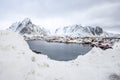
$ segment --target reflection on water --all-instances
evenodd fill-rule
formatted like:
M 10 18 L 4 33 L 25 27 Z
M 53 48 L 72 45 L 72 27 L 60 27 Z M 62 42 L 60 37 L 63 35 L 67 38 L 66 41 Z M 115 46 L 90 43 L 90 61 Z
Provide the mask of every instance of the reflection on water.
M 72 43 L 73 44 L 58 43 L 54 43 L 43 41 L 38 40 L 35 40 L 31 41 L 27 41 L 31 49 L 37 52 L 41 52 L 41 54 L 44 54 L 48 56 L 49 58 L 60 61 L 66 61 L 76 59 L 79 55 L 83 55 L 90 51 L 92 48 L 90 45 L 74 44 Z

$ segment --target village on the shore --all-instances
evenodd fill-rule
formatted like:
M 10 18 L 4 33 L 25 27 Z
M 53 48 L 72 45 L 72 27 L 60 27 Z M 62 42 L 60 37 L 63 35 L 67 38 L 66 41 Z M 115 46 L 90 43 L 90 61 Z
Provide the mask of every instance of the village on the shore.
M 72 43 L 87 45 L 91 45 L 92 47 L 96 46 L 97 47 L 101 47 L 99 48 L 105 49 L 112 48 L 112 46 L 113 46 L 115 42 L 119 42 L 120 40 L 120 38 L 114 37 L 73 37 L 65 36 L 67 37 L 55 36 L 25 36 L 24 34 L 24 39 L 27 40 L 43 40 L 49 42 L 65 43 L 67 44 Z

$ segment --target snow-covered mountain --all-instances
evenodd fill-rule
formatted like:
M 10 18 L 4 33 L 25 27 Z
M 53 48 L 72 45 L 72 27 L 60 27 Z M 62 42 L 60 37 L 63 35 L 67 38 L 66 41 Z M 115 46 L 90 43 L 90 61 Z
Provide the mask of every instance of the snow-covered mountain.
M 101 27 L 97 26 L 96 27 L 86 26 L 84 27 L 80 25 L 70 25 L 72 26 L 68 26 L 61 28 L 59 28 L 55 30 L 55 34 L 59 36 L 64 36 L 77 37 L 110 37 L 119 36 L 120 38 L 120 35 L 118 35 L 110 33 L 105 32 Z
M 84 27 L 80 25 L 70 25 L 72 26 L 68 26 L 61 28 L 56 29 L 54 35 L 57 36 L 63 36 L 78 37 L 120 37 L 120 34 L 114 34 L 105 32 L 101 27 L 97 26 L 96 27 L 86 26 Z M 50 31 L 49 31 L 42 27 L 36 25 L 32 23 L 32 22 L 29 18 L 25 18 L 23 21 L 19 22 L 17 22 L 11 25 L 8 30 L 9 30 L 19 33 L 23 35 L 37 35 L 37 36 L 41 35 L 43 36 L 50 35 Z
M 36 25 L 32 23 L 30 19 L 29 18 L 25 18 L 22 22 L 17 22 L 11 25 L 8 30 L 9 30 L 22 34 L 36 35 L 41 35 L 45 36 L 48 35 L 49 31 L 42 27 Z

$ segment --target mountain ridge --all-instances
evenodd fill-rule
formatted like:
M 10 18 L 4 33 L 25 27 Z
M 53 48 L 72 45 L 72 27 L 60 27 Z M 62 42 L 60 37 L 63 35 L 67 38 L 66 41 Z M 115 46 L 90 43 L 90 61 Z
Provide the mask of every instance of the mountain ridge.
M 8 30 L 10 30 L 18 33 L 24 35 L 24 34 L 33 35 L 41 35 L 45 36 L 48 35 L 49 31 L 48 31 L 44 28 L 36 25 L 32 23 L 32 22 L 29 18 L 25 18 L 23 21 L 14 23 L 10 26 Z
M 120 37 L 120 34 L 114 34 L 106 32 L 100 27 L 98 26 L 92 27 L 94 26 L 84 26 L 76 24 L 75 25 L 71 25 L 60 28 L 57 28 L 54 33 L 53 35 L 57 36 L 61 36 L 63 37 L 67 36 L 72 37 Z M 46 36 L 51 36 L 50 31 L 44 28 L 45 27 L 38 26 L 32 23 L 31 19 L 27 18 L 26 17 L 23 21 L 17 22 L 12 24 L 8 29 L 8 30 L 16 32 L 22 35 L 26 34 L 29 35 L 37 35 L 41 36 L 39 35 Z
M 103 30 L 101 27 L 97 26 L 94 27 L 90 26 L 83 26 L 79 25 L 75 24 L 77 25 L 72 25 L 66 26 L 62 28 L 58 28 L 55 30 L 55 34 L 58 36 L 63 36 L 76 37 L 120 37 L 120 34 L 115 34 L 109 33 Z

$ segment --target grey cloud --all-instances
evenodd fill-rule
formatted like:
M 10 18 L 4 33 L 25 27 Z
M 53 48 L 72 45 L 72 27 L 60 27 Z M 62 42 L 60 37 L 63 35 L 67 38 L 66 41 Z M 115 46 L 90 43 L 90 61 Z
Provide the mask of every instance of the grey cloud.
M 115 33 L 119 33 L 120 35 L 120 25 L 117 26 L 105 27 L 104 28 L 105 31 L 114 32 Z
M 0 11 L 1 12 L 8 14 L 10 13 L 15 14 L 23 14 L 36 15 L 38 17 L 44 17 L 42 16 L 47 17 L 60 16 L 64 16 L 64 14 L 70 14 L 71 12 L 78 11 L 85 11 L 83 10 L 88 9 L 93 6 L 98 6 L 96 5 L 108 2 L 116 2 L 119 0 L 1 0 L 0 3 L 1 6 Z
M 101 7 L 95 8 L 98 9 L 91 12 L 91 17 L 94 18 L 108 18 L 114 20 L 120 20 L 120 18 L 118 17 L 120 13 L 119 9 L 120 11 L 120 3 L 112 4 L 114 3 L 110 4 L 106 4 L 102 6 L 104 7 L 100 8 Z
M 0 21 L 5 20 L 12 20 L 13 18 L 20 17 L 20 18 L 27 17 L 40 19 L 44 19 L 44 20 L 49 18 L 49 20 L 51 20 L 55 17 L 56 20 L 61 21 L 60 23 L 56 21 L 57 24 L 61 24 L 63 19 L 64 24 L 66 22 L 67 22 L 71 24 L 77 23 L 82 24 L 88 24 L 92 23 L 97 24 L 102 24 L 106 26 L 116 26 L 120 25 L 120 16 L 119 18 L 120 10 L 120 0 L 0 0 Z M 60 18 L 62 20 L 57 20 Z M 109 20 L 109 24 L 108 22 Z M 41 24 L 42 26 L 42 23 Z

